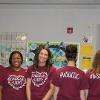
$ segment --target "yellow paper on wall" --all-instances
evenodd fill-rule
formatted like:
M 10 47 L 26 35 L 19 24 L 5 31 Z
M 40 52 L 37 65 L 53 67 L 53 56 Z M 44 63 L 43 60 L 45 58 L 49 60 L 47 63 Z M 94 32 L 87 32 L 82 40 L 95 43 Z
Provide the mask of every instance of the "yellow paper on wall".
M 81 45 L 80 48 L 80 54 L 83 56 L 92 56 L 94 52 L 94 47 L 91 45 L 90 45 L 84 44 L 86 45 Z
M 82 63 L 81 64 L 82 68 L 87 69 L 87 70 L 91 68 L 92 60 L 92 58 L 90 57 L 83 57 L 82 59 Z

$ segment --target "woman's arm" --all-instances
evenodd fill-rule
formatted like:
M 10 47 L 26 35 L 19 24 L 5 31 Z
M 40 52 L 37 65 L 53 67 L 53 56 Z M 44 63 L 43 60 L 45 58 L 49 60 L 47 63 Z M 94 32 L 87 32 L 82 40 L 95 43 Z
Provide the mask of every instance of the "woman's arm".
M 27 100 L 31 100 L 31 88 L 30 90 L 31 86 L 31 79 L 29 78 L 27 78 L 26 88 L 26 92 Z
M 42 100 L 50 100 L 52 97 L 54 93 L 54 86 L 51 82 L 50 84 L 50 88 L 46 95 L 45 96 Z
M 57 100 L 57 95 L 59 91 L 59 87 L 55 86 L 55 89 L 53 99 L 56 100 Z
M 86 100 L 86 91 L 84 90 L 80 90 L 80 96 L 81 100 Z
M 0 84 L 0 100 L 2 100 L 2 86 Z
M 86 100 L 87 99 L 89 90 L 87 88 L 85 91 Z

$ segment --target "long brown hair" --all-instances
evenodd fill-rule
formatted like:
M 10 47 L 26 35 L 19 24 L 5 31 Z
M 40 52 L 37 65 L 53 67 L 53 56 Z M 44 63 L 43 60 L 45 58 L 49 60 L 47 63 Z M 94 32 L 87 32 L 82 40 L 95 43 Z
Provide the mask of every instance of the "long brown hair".
M 100 50 L 98 50 L 95 55 L 93 60 L 92 67 L 93 67 L 92 71 L 96 73 L 96 72 L 100 73 Z
M 49 48 L 45 45 L 40 45 L 36 52 L 36 53 L 34 57 L 34 62 L 33 60 L 34 63 L 33 68 L 37 69 L 38 67 L 39 61 L 38 57 L 42 49 L 43 49 L 47 50 L 48 54 L 48 58 L 46 62 L 46 66 L 45 64 L 46 68 L 46 70 L 49 71 L 52 66 L 51 59 L 52 59 L 52 55 Z

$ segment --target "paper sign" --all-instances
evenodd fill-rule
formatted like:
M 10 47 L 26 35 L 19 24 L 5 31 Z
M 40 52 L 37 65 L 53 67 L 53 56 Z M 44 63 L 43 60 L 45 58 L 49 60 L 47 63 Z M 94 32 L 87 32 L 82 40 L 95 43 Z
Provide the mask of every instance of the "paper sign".
M 91 45 L 90 45 L 84 44 L 86 45 L 81 45 L 80 48 L 80 54 L 83 56 L 92 56 L 94 52 L 94 47 Z
M 92 60 L 92 58 L 90 57 L 83 57 L 82 60 L 82 65 L 81 63 L 82 68 L 87 69 L 87 70 L 91 68 Z

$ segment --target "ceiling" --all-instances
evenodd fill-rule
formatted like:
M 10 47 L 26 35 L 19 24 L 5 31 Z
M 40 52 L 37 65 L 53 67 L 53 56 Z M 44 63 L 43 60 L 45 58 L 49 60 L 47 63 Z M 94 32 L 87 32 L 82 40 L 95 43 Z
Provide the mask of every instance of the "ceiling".
M 35 5 L 100 5 L 100 0 L 0 0 L 0 4 L 25 4 L 28 5 L 26 4 Z

